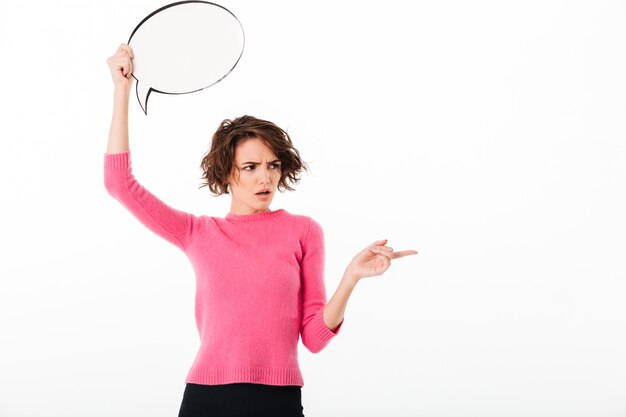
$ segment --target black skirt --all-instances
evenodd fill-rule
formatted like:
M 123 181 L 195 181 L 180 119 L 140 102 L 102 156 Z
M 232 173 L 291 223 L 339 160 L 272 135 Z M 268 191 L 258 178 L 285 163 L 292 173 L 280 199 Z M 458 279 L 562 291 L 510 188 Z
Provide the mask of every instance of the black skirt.
M 216 385 L 202 385 L 187 382 L 178 417 L 304 417 L 301 399 L 301 387 L 295 385 L 279 386 L 250 383 L 236 383 Z

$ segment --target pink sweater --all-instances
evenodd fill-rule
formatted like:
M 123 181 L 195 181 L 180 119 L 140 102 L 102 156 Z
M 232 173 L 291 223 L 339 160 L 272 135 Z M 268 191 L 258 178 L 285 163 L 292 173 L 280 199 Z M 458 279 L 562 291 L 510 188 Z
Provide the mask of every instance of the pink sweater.
M 182 250 L 191 262 L 196 276 L 195 316 L 200 338 L 199 350 L 186 378 L 186 382 L 209 385 L 247 382 L 271 385 L 304 385 L 298 361 L 297 345 L 300 336 L 305 347 L 313 353 L 320 352 L 339 331 L 343 323 L 333 332 L 324 323 L 322 314 L 326 301 L 324 278 L 324 237 L 320 224 L 308 216 L 292 214 L 283 209 L 268 212 L 240 215 L 228 213 L 225 217 L 198 216 L 172 208 L 157 198 L 136 181 L 131 170 L 130 151 L 104 155 L 104 181 L 107 192 L 121 203 L 146 227 Z

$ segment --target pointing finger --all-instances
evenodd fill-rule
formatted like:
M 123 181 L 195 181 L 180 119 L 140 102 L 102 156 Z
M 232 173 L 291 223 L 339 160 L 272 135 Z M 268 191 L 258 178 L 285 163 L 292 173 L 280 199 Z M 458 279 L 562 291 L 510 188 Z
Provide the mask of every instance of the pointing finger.
M 405 251 L 395 252 L 393 254 L 393 259 L 395 259 L 400 258 L 405 256 L 417 254 L 418 252 L 414 250 L 409 250 Z

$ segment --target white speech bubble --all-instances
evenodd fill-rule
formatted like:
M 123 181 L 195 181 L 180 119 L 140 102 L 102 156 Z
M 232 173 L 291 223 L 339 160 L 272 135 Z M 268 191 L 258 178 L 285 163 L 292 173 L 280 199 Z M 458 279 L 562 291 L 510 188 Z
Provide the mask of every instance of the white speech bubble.
M 167 5 L 156 10 L 143 19 L 133 31 L 127 43 L 132 47 L 134 54 L 132 76 L 137 80 L 136 91 L 140 105 L 147 116 L 147 100 L 152 91 L 167 94 L 186 94 L 202 90 L 215 84 L 228 75 L 237 64 L 243 52 L 245 40 L 243 29 L 238 19 L 227 9 L 217 4 L 203 1 L 183 1 Z

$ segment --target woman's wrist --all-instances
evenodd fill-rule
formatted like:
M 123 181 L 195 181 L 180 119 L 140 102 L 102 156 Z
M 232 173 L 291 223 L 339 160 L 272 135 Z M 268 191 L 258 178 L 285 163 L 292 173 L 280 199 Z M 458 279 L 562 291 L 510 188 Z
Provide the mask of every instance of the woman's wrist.
M 361 277 L 351 271 L 349 267 L 344 271 L 343 277 L 342 278 L 347 281 L 355 285 L 359 281 Z
M 122 95 L 122 96 L 130 94 L 131 86 L 127 84 L 123 84 L 119 83 L 121 84 L 115 84 L 114 89 L 114 95 L 119 96 L 117 95 Z

